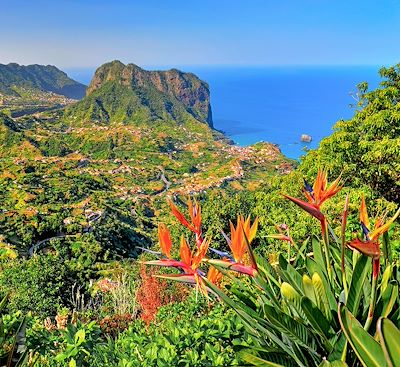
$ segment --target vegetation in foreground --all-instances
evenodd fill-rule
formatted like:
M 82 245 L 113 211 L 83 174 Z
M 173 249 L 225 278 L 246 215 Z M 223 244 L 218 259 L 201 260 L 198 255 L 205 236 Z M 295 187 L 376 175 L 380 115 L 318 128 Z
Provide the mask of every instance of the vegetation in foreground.
M 201 213 L 199 205 L 188 202 L 189 220 L 172 204 L 173 213 L 182 224 L 195 234 L 196 243 L 191 250 L 183 236 L 181 240 L 179 261 L 171 258 L 172 243 L 167 229 L 162 224 L 159 228 L 160 244 L 164 258 L 146 264 L 180 268 L 184 273 L 161 276 L 167 279 L 195 284 L 197 289 L 207 297 L 210 292 L 236 311 L 252 340 L 250 347 L 243 344 L 239 355 L 244 361 L 256 366 L 318 366 L 322 365 L 349 366 L 396 366 L 400 360 L 399 317 L 399 281 L 398 262 L 393 260 L 387 232 L 400 214 L 399 208 L 390 220 L 384 215 L 376 219 L 371 226 L 365 200 L 361 201 L 359 216 L 361 235 L 349 239 L 346 233 L 349 203 L 347 196 L 344 206 L 340 236 L 336 237 L 325 214 L 321 210 L 323 203 L 341 190 L 340 177 L 328 186 L 326 173 L 319 171 L 313 187 L 306 182 L 303 191 L 307 201 L 285 195 L 290 200 L 318 221 L 321 229 L 320 238 L 311 238 L 312 253 L 308 253 L 308 243 L 297 244 L 286 227 L 281 227 L 278 234 L 272 236 L 290 244 L 287 256 L 280 254 L 274 264 L 255 255 L 250 245 L 257 231 L 257 220 L 251 225 L 250 218 L 239 217 L 236 228 L 231 222 L 231 237 L 225 236 L 232 254 L 209 249 L 224 258 L 215 260 L 208 256 L 209 241 L 201 237 Z M 215 284 L 219 278 L 216 274 L 220 271 L 230 279 L 229 295 Z M 207 277 L 200 267 L 203 263 L 210 265 Z M 250 276 L 250 280 L 230 274 L 232 271 Z

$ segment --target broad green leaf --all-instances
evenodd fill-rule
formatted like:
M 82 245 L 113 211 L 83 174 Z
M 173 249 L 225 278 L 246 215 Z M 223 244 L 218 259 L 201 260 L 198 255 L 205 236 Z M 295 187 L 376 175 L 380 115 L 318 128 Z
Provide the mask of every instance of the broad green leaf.
M 392 247 L 390 243 L 389 236 L 388 232 L 385 232 L 383 235 L 382 247 L 383 257 L 386 260 L 384 261 L 391 262 L 392 260 Z
M 369 258 L 363 255 L 358 258 L 358 259 L 353 272 L 346 305 L 350 312 L 357 315 L 360 302 L 363 290 L 363 285 L 367 278 L 368 273 L 371 271 L 371 263 Z
M 264 316 L 269 324 L 288 338 L 293 341 L 297 343 L 303 347 L 307 349 L 312 353 L 316 353 L 311 347 L 312 341 L 314 340 L 314 336 L 308 328 L 304 325 L 300 319 L 296 319 L 280 311 L 280 310 L 270 306 L 264 306 Z
M 328 300 L 329 304 L 330 310 L 336 312 L 337 308 L 337 301 L 335 297 L 331 288 L 331 284 L 328 281 L 323 269 L 312 259 L 307 257 L 306 264 L 308 271 L 308 273 L 311 274 L 318 273 L 320 276 L 323 282 L 324 287 L 326 292 L 326 296 Z
M 260 367 L 284 367 L 283 365 L 277 364 L 260 358 L 249 353 L 241 353 L 241 357 L 245 362 L 250 363 L 255 366 Z
M 331 362 L 325 359 L 324 359 L 320 365 L 317 367 L 348 367 L 348 365 L 344 362 L 340 360 L 333 361 Z
M 391 313 L 396 302 L 399 296 L 399 287 L 397 282 L 396 281 L 392 281 L 386 288 L 385 292 L 382 296 L 383 307 L 381 315 L 383 317 L 388 317 L 390 313 Z
M 383 351 L 387 362 L 389 367 L 400 367 L 400 331 L 389 319 L 385 318 L 380 318 L 378 321 L 377 328 Z
M 339 321 L 349 343 L 363 366 L 368 367 L 383 367 L 387 366 L 384 354 L 378 342 L 366 331 L 363 328 L 359 322 L 343 304 L 339 304 Z
M 324 256 L 322 250 L 323 245 L 322 244 L 317 238 L 313 237 L 312 240 L 313 255 L 314 261 L 318 264 L 320 268 L 324 271 L 325 275 L 327 275 L 326 269 L 326 265 Z
M 331 362 L 331 367 L 348 367 L 347 363 L 344 362 L 340 360 L 336 360 L 336 361 Z
M 279 256 L 279 271 L 283 279 L 284 280 L 292 285 L 297 291 L 298 292 L 303 295 L 303 285 L 302 276 L 293 266 L 288 263 L 281 253 Z
M 287 300 L 289 305 L 294 313 L 301 318 L 304 319 L 306 318 L 301 306 L 301 301 L 302 295 L 300 295 L 292 285 L 286 282 L 283 282 L 281 286 L 281 293 L 283 297 Z
M 83 343 L 85 340 L 85 330 L 81 329 L 76 332 L 74 340 L 75 340 L 75 344 L 79 345 Z
M 343 355 L 344 349 L 345 348 L 347 348 L 348 344 L 345 334 L 343 332 L 339 332 L 336 337 L 331 340 L 331 342 L 334 346 L 333 351 L 329 354 L 328 359 L 329 361 L 333 361 L 341 359 Z
M 311 300 L 314 304 L 317 304 L 314 289 L 312 282 L 312 280 L 307 274 L 303 274 L 303 285 L 305 296 Z
M 248 330 L 251 334 L 256 335 L 262 333 L 280 348 L 295 360 L 295 361 L 299 361 L 297 356 L 293 353 L 293 348 L 291 348 L 284 342 L 280 336 L 275 335 L 270 325 L 267 325 L 266 321 L 258 316 L 255 312 L 247 309 L 243 309 L 242 305 L 235 300 L 233 300 L 229 297 L 222 291 L 216 286 L 205 278 L 202 278 L 208 287 L 220 297 L 222 301 L 232 308 L 241 318 L 245 323 Z
M 384 293 L 386 289 L 392 276 L 393 271 L 393 267 L 390 263 L 386 268 L 382 276 L 381 284 L 380 285 L 382 294 L 383 293 Z
M 332 350 L 332 346 L 329 342 L 327 338 L 331 337 L 332 331 L 331 326 L 329 322 L 325 317 L 323 313 L 311 302 L 311 300 L 306 297 L 302 297 L 301 301 L 301 305 L 304 312 L 308 320 L 311 325 L 324 339 L 324 343 L 330 352 Z

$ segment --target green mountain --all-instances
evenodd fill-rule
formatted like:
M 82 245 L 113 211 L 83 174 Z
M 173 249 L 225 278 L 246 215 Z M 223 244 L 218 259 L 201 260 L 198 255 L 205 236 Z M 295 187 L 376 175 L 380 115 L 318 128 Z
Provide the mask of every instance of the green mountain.
M 67 116 L 83 123 L 89 121 L 98 123 L 123 122 L 121 123 L 134 122 L 171 120 L 181 123 L 195 120 L 206 123 L 212 128 L 212 116 L 210 104 L 210 95 L 208 85 L 193 74 L 173 69 L 166 71 L 147 71 L 133 64 L 125 65 L 119 61 L 113 61 L 98 68 L 87 90 L 87 96 L 80 102 L 71 107 L 67 112 Z
M 63 72 L 54 66 L 48 65 L 31 65 L 25 66 L 14 63 L 12 63 L 5 65 L 0 63 L 0 93 L 4 95 L 18 96 L 23 97 L 19 90 L 20 88 L 27 89 L 35 89 L 44 92 L 51 92 L 72 99 L 80 99 L 84 97 L 86 89 L 86 86 L 71 79 Z

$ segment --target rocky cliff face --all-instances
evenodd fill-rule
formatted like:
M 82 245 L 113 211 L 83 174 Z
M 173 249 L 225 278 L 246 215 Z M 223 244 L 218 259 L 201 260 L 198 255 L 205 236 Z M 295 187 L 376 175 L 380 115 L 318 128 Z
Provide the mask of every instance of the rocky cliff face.
M 185 73 L 175 69 L 164 71 L 147 71 L 133 64 L 125 65 L 118 61 L 113 61 L 98 68 L 87 90 L 85 102 L 91 101 L 93 111 L 97 111 L 98 118 L 112 120 L 113 116 L 121 117 L 121 107 L 125 108 L 124 119 L 132 117 L 138 112 L 162 119 L 169 118 L 179 121 L 184 120 L 189 115 L 199 121 L 206 123 L 212 127 L 212 116 L 210 104 L 210 92 L 207 84 L 192 73 Z M 118 106 L 113 97 L 119 99 Z

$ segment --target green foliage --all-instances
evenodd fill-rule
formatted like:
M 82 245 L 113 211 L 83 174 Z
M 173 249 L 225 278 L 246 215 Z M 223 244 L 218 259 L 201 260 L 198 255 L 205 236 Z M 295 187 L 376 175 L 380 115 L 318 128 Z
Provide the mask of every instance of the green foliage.
M 385 318 L 379 318 L 377 328 L 378 329 L 379 337 L 386 360 L 389 366 L 396 367 L 400 367 L 400 330 L 389 320 Z
M 65 329 L 48 331 L 41 324 L 33 322 L 32 328 L 27 333 L 27 347 L 36 354 L 34 355 L 36 361 L 33 365 L 39 367 L 49 366 L 60 367 L 66 366 L 73 367 L 81 367 L 92 366 L 92 352 L 95 347 L 99 347 L 104 344 L 101 338 L 101 332 L 99 327 L 94 321 L 86 323 L 82 323 L 78 320 L 75 325 L 69 323 Z
M 8 301 L 8 294 L 5 297 L 1 299 L 0 306 L 0 362 L 2 366 L 9 367 L 20 367 L 24 366 L 27 358 L 27 350 L 24 344 L 24 333 L 26 325 L 26 320 L 22 317 L 20 312 L 12 314 L 5 312 Z
M 384 197 L 391 201 L 400 202 L 400 111 L 399 103 L 400 91 L 400 64 L 393 67 L 380 69 L 380 74 L 383 79 L 379 88 L 368 92 L 366 83 L 360 85 L 358 107 L 352 119 L 345 121 L 340 121 L 334 126 L 335 131 L 332 135 L 322 140 L 319 149 L 309 152 L 304 158 L 300 168 L 304 171 L 315 171 L 320 167 L 324 167 L 335 175 L 343 171 L 343 177 L 349 180 L 349 184 L 354 187 L 364 185 L 368 187 L 379 197 Z
M 0 277 L 0 290 L 3 295 L 9 293 L 9 300 L 7 307 L 10 312 L 15 312 L 20 311 L 25 314 L 31 312 L 44 318 L 50 315 L 55 315 L 58 308 L 68 304 L 72 285 L 77 281 L 77 277 L 62 257 L 51 254 L 34 256 L 28 260 L 22 259 L 9 260 L 3 267 Z
M 93 322 L 85 325 L 78 322 L 76 327 L 69 325 L 67 329 L 63 331 L 57 330 L 49 332 L 39 325 L 34 326 L 28 334 L 28 339 L 29 348 L 35 350 L 40 354 L 37 366 L 64 366 L 74 360 L 77 366 L 91 366 L 95 367 L 108 366 L 163 366 L 167 367 L 174 366 L 207 366 L 211 367 L 239 365 L 233 348 L 237 338 L 243 339 L 243 327 L 233 313 L 217 303 L 211 307 L 196 301 L 194 296 L 184 302 L 163 307 L 158 313 L 155 323 L 146 328 L 141 321 L 134 321 L 127 331 L 121 334 L 114 340 L 109 338 L 105 341 L 99 334 L 100 330 Z
M 348 310 L 342 304 L 339 310 L 339 318 L 344 332 L 355 353 L 364 367 L 374 366 L 378 367 L 385 366 L 393 367 L 400 366 L 400 331 L 392 321 L 384 317 L 380 317 L 377 324 L 377 332 L 379 336 L 379 344 L 376 337 L 374 338 L 365 331 L 360 324 Z
M 54 360 L 58 366 L 65 366 L 67 362 L 69 366 L 89 366 L 91 362 L 91 357 L 90 352 L 94 347 L 94 346 L 99 344 L 99 340 L 100 328 L 93 322 L 86 324 L 79 323 L 75 326 L 69 324 L 64 332 L 62 332 L 62 339 L 63 341 L 60 347 L 60 352 L 55 356 Z
M 339 318 L 341 325 L 346 337 L 357 356 L 364 366 L 373 367 L 381 367 L 386 365 L 384 354 L 379 344 L 362 326 L 359 322 L 344 306 L 339 307 Z
M 35 65 L 22 66 L 15 63 L 13 63 L 6 65 L 0 63 L 0 92 L 13 95 L 18 95 L 18 92 L 15 91 L 15 87 L 22 87 L 44 91 L 52 92 L 72 98 L 79 99 L 84 96 L 86 87 L 83 85 L 69 78 L 65 73 L 53 66 Z
M 159 311 L 155 324 L 151 324 L 148 330 L 144 330 L 143 325 L 136 323 L 126 332 L 120 335 L 114 343 L 108 342 L 108 352 L 104 352 L 104 348 L 99 348 L 94 356 L 95 366 L 107 365 L 112 366 L 118 366 L 118 361 L 122 361 L 127 366 L 185 366 L 217 366 L 238 365 L 233 348 L 236 338 L 243 338 L 243 330 L 235 315 L 219 305 L 214 305 L 209 312 L 206 306 L 195 302 L 194 297 L 183 303 L 166 306 Z

